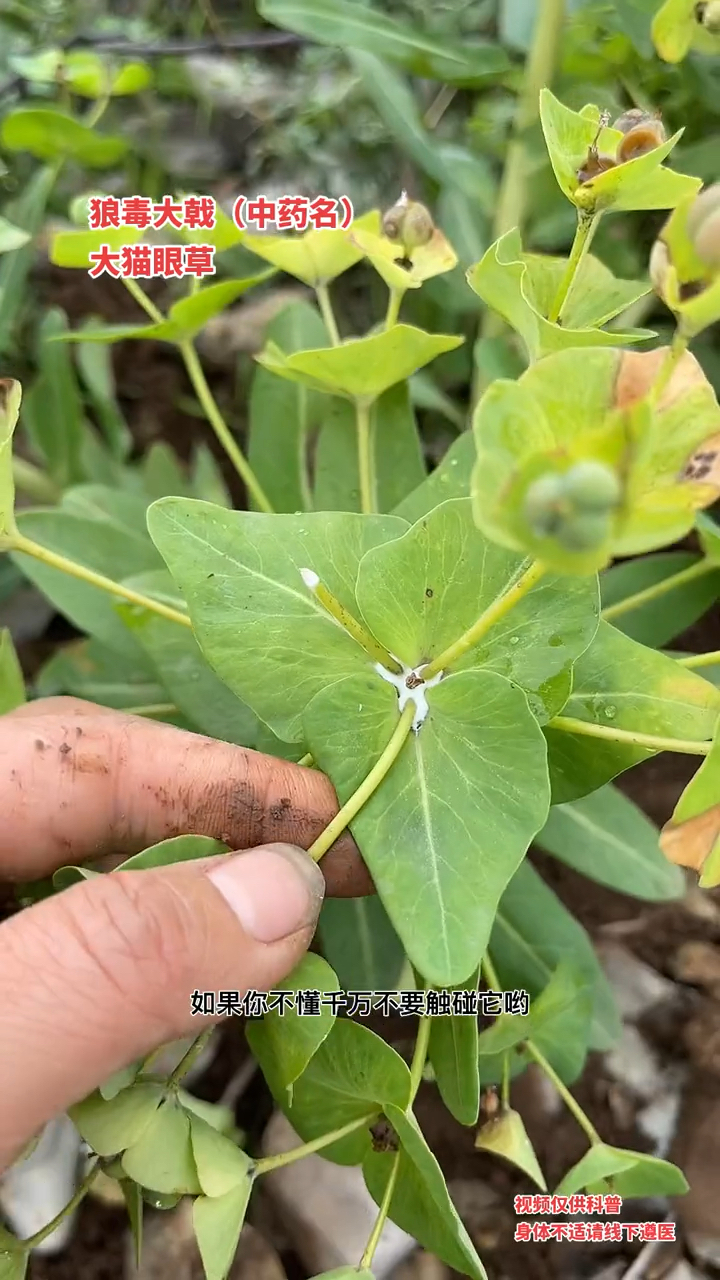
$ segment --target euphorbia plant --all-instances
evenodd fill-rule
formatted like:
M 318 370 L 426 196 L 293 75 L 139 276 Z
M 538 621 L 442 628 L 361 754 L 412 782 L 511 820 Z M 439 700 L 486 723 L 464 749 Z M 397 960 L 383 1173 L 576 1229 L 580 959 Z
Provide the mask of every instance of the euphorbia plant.
M 248 1024 L 249 1044 L 302 1143 L 285 1155 L 253 1159 L 237 1148 L 223 1115 L 189 1098 L 180 1083 L 202 1040 L 167 1081 L 139 1062 L 71 1111 L 100 1167 L 122 1183 L 136 1230 L 144 1199 L 165 1205 L 192 1194 L 196 1232 L 209 1280 L 224 1280 L 254 1183 L 264 1172 L 318 1150 L 341 1164 L 360 1164 L 380 1213 L 361 1260 L 331 1275 L 371 1277 L 374 1251 L 388 1216 L 464 1275 L 485 1275 L 412 1110 L 421 1080 L 431 1075 L 450 1111 L 466 1126 L 478 1124 L 481 1083 L 500 1087 L 499 1109 L 479 1128 L 477 1146 L 504 1156 L 544 1190 L 545 1179 L 510 1099 L 510 1078 L 532 1061 L 551 1078 L 588 1138 L 589 1151 L 560 1183 L 561 1194 L 612 1189 L 624 1197 L 683 1192 L 682 1172 L 662 1159 L 606 1145 L 569 1090 L 591 1048 L 608 1048 L 618 1029 L 612 998 L 585 935 L 524 859 L 533 839 L 579 866 L 562 830 L 600 797 L 632 824 L 623 800 L 605 785 L 630 766 L 664 749 L 709 757 L 676 817 L 676 833 L 717 807 L 712 739 L 720 714 L 720 691 L 689 668 L 719 656 L 679 661 L 634 639 L 611 623 L 710 573 L 720 561 L 720 532 L 701 516 L 703 560 L 622 595 L 602 615 L 599 581 L 615 557 L 657 550 L 684 536 L 720 492 L 716 465 L 720 407 L 686 343 L 719 315 L 716 260 L 702 239 L 702 271 L 692 269 L 687 239 L 698 220 L 697 181 L 663 166 L 675 140 L 625 143 L 634 127 L 609 129 L 594 106 L 575 113 L 545 92 L 541 114 L 555 174 L 578 211 L 578 236 L 568 262 L 525 253 L 517 231 L 502 236 L 467 276 L 473 289 L 519 332 L 530 366 L 517 381 L 497 380 L 481 396 L 471 423 L 430 477 L 425 474 L 405 380 L 460 341 L 460 336 L 428 333 L 398 318 L 405 293 L 455 264 L 455 254 L 424 208 L 403 197 L 385 217 L 372 212 L 351 231 L 253 239 L 221 221 L 222 248 L 240 244 L 315 289 L 321 312 L 299 303 L 291 324 L 281 315 L 258 361 L 251 440 L 259 474 L 234 442 L 205 381 L 192 340 L 205 322 L 267 273 L 201 287 L 161 315 L 135 282 L 126 281 L 153 324 L 94 328 L 63 335 L 87 343 L 152 337 L 178 346 L 202 405 L 244 480 L 253 510 L 239 511 L 193 496 L 163 496 L 147 510 L 148 536 L 131 523 L 141 497 L 136 475 L 121 471 L 120 488 L 81 485 L 67 490 L 57 510 L 14 512 L 10 449 L 20 401 L 18 384 L 4 383 L 0 486 L 3 546 L 70 619 L 159 684 L 175 712 L 205 731 L 298 759 L 329 774 L 339 796 L 340 812 L 310 851 L 319 860 L 348 825 L 375 881 L 383 912 L 378 924 L 418 989 L 529 988 L 530 1015 L 505 1013 L 480 1034 L 474 1015 L 421 1016 L 411 1064 L 366 1028 L 325 1008 L 315 1019 L 273 1012 Z M 618 346 L 648 335 L 604 327 L 650 287 L 618 280 L 588 252 L 600 216 L 647 207 L 675 210 L 664 236 L 662 295 L 681 319 L 674 346 L 641 355 Z M 387 314 L 369 334 L 342 338 L 328 285 L 364 255 L 390 287 Z M 184 835 L 122 864 L 136 868 L 223 851 L 216 841 Z M 311 954 L 287 981 L 288 990 L 338 991 L 339 979 L 328 960 Z M 673 896 L 680 880 L 650 842 L 638 896 Z M 57 234 L 50 255 L 61 264 L 82 266 L 104 235 L 70 230 Z M 118 580 L 108 572 L 110 528 L 133 552 Z M 23 1274 L 30 1243 L 2 1239 L 12 1280 Z M 694 283 L 690 334 L 678 281 Z M 57 889 L 90 872 L 66 867 L 54 877 Z M 272 459 L 257 444 L 265 427 L 277 444 Z M 314 470 L 308 438 L 321 425 Z M 603 877 L 627 889 L 626 870 Z M 272 394 L 274 418 L 256 417 Z

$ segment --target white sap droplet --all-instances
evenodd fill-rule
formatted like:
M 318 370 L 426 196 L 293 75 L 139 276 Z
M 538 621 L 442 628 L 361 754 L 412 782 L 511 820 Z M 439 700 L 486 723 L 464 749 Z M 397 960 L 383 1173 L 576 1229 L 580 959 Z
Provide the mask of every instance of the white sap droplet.
M 318 587 L 320 580 L 318 575 L 312 570 L 308 568 L 301 568 L 299 571 L 305 586 L 309 589 L 313 591 Z
M 416 710 L 412 724 L 413 731 L 418 732 L 428 713 L 429 709 L 427 702 L 427 690 L 437 685 L 443 677 L 443 672 L 413 688 L 408 688 L 407 680 L 410 675 L 421 675 L 422 667 L 416 670 L 403 664 L 403 670 L 399 675 L 388 671 L 382 664 L 376 663 L 375 668 L 382 678 L 393 685 L 398 693 L 398 706 L 401 714 L 409 700 L 415 704 Z

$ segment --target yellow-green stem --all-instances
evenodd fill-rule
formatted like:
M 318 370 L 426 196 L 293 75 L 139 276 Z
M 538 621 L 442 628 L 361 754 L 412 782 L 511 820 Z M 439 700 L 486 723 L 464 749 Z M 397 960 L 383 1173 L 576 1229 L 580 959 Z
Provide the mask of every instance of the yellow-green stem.
M 164 323 L 165 318 L 135 279 L 131 277 L 123 277 L 123 283 L 132 297 L 145 312 L 154 323 L 159 324 Z
M 704 558 L 676 573 L 654 584 L 603 609 L 602 615 L 605 620 L 610 621 L 656 600 L 672 590 L 686 585 L 716 568 L 709 559 Z
M 43 1227 L 31 1236 L 20 1242 L 24 1251 L 28 1252 L 38 1246 L 51 1235 L 58 1227 L 78 1206 L 88 1193 L 100 1170 L 100 1165 L 97 1161 L 88 1172 L 73 1196 L 60 1212 Z
M 516 583 L 494 602 L 462 636 L 422 669 L 422 677 L 426 681 L 443 671 L 459 660 L 483 638 L 537 583 L 546 571 L 546 566 L 535 560 Z
M 690 339 L 684 335 L 681 330 L 677 328 L 671 345 L 668 349 L 650 393 L 653 402 L 657 404 L 661 398 L 671 380 L 677 366 L 688 349 Z
M 689 669 L 701 668 L 707 666 L 720 665 L 720 650 L 708 652 L 704 654 L 692 655 L 679 659 L 679 664 L 684 666 Z
M 599 1134 L 582 1108 L 567 1088 L 552 1066 L 533 1042 L 529 1040 L 524 1043 L 527 1051 L 554 1086 L 562 1098 L 564 1103 L 586 1135 L 592 1145 L 600 1144 L 602 1140 Z
M 302 576 L 305 584 L 326 610 L 356 641 L 373 660 L 395 674 L 401 674 L 403 668 L 389 653 L 333 594 L 317 577 L 313 572 L 303 569 Z
M 399 1149 L 392 1158 L 392 1164 L 388 1180 L 376 1220 L 371 1234 L 359 1265 L 359 1270 L 370 1268 L 386 1222 L 388 1217 L 399 1174 L 401 1152 Z
M 122 708 L 124 713 L 150 718 L 178 714 L 178 709 L 175 704 L 167 703 L 159 703 L 155 704 L 141 705 Z
M 611 741 L 652 751 L 670 751 L 682 754 L 697 755 L 708 755 L 712 745 L 711 741 L 697 741 L 676 739 L 630 731 L 563 716 L 557 716 L 549 722 L 549 727 L 564 732 Z
M 397 323 L 400 309 L 405 291 L 401 289 L 397 289 L 391 286 L 389 293 L 388 304 L 385 321 L 385 330 L 389 329 Z
M 375 1111 L 352 1121 L 341 1128 L 325 1134 L 318 1138 L 276 1155 L 259 1159 L 254 1166 L 257 1177 L 296 1162 L 323 1149 L 362 1128 L 370 1126 L 379 1114 Z
M 321 314 L 332 345 L 339 346 L 341 341 L 330 297 L 328 285 L 324 283 L 316 286 L 316 294 L 320 308 Z
M 432 1023 L 432 1018 L 424 1014 L 419 1020 L 417 1036 L 411 1066 L 411 1103 L 415 1099 L 421 1083 L 427 1056 Z
M 168 1088 L 174 1088 L 184 1078 L 204 1051 L 215 1031 L 215 1027 L 209 1027 L 198 1035 L 181 1059 L 169 1077 L 167 1082 Z
M 555 323 L 562 319 L 563 312 L 568 301 L 580 267 L 588 251 L 600 220 L 601 214 L 589 214 L 583 211 L 578 211 L 578 224 L 569 259 L 548 317 L 551 322 Z
M 409 700 L 387 745 L 375 765 L 359 787 L 343 806 L 335 817 L 311 846 L 308 852 L 315 861 L 319 861 L 334 843 L 381 784 L 400 752 L 410 732 L 416 708 L 414 702 Z
M 181 344 L 179 349 L 189 377 L 205 414 L 217 437 L 244 483 L 249 495 L 258 509 L 265 513 L 273 513 L 273 507 L 248 462 L 244 454 L 233 437 L 213 396 L 197 353 L 192 343 L 188 341 Z
M 367 402 L 357 399 L 356 405 L 357 443 L 361 506 L 361 510 L 365 513 L 371 513 L 377 510 L 375 468 L 373 452 L 373 443 L 371 427 L 371 407 Z
M 26 555 L 115 596 L 188 628 L 192 627 L 189 615 L 133 590 L 82 565 L 50 550 L 15 532 L 7 550 Z

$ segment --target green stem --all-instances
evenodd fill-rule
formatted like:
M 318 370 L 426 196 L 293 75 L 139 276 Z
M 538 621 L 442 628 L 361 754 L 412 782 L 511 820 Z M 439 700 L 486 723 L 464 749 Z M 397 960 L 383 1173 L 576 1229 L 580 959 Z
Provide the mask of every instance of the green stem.
M 71 1199 L 55 1217 L 42 1228 L 31 1236 L 20 1242 L 24 1251 L 28 1252 L 44 1242 L 79 1205 L 88 1193 L 100 1170 L 100 1163 L 96 1162 L 89 1171 Z
M 315 861 L 319 861 L 334 843 L 381 784 L 400 752 L 410 732 L 416 708 L 413 701 L 409 700 L 387 745 L 375 765 L 355 792 L 343 806 L 335 817 L 311 846 L 308 852 Z
M 135 279 L 128 277 L 123 277 L 123 283 L 131 295 L 137 303 L 156 324 L 164 323 L 165 318 Z
M 375 662 L 397 675 L 402 673 L 402 667 L 391 655 L 332 593 L 318 578 L 312 570 L 302 569 L 301 575 L 306 586 L 318 600 L 329 614 L 341 625 Z
M 358 1269 L 361 1270 L 370 1268 L 388 1217 L 399 1174 L 401 1152 L 399 1149 L 394 1155 L 391 1169 L 377 1217 Z
M 720 665 L 720 649 L 703 654 L 693 655 L 684 658 L 678 659 L 679 664 L 689 669 L 701 668 L 707 666 Z
M 273 513 L 273 508 L 245 456 L 232 435 L 214 398 L 208 384 L 196 350 L 190 340 L 179 344 L 179 349 L 189 377 L 202 408 L 216 435 L 245 485 L 257 508 L 264 513 Z
M 505 1052 L 503 1058 L 501 1088 L 501 1101 L 502 1109 L 506 1111 L 510 1108 L 510 1056 L 509 1052 Z
M 328 286 L 325 282 L 317 285 L 315 290 L 323 320 L 325 324 L 332 346 L 339 346 L 341 341 L 330 297 Z
M 174 1088 L 187 1074 L 204 1051 L 215 1030 L 214 1026 L 206 1029 L 198 1035 L 168 1078 L 167 1083 L 168 1088 Z
M 57 503 L 61 495 L 61 490 L 47 473 L 32 463 L 18 456 L 13 456 L 12 461 L 13 478 L 16 488 L 39 503 L 53 505 Z
M 255 1165 L 256 1175 L 260 1176 L 291 1164 L 319 1151 L 364 1127 L 368 1127 L 376 1118 L 379 1112 L 375 1111 L 352 1121 L 340 1128 L 285 1152 L 272 1156 L 259 1159 Z
M 415 1098 L 420 1086 L 427 1056 L 432 1023 L 432 1017 L 424 1014 L 419 1021 L 418 1032 L 411 1065 L 411 1105 Z
M 591 214 L 578 210 L 578 223 L 569 259 L 548 317 L 551 323 L 559 322 L 569 298 L 580 267 L 589 249 L 601 217 L 601 213 Z
M 388 304 L 385 321 L 385 329 L 387 330 L 394 326 L 397 322 L 400 309 L 404 295 L 404 290 L 395 288 L 391 286 L 389 293 Z
M 361 504 L 361 510 L 365 513 L 371 513 L 377 510 L 376 491 L 376 483 L 370 415 L 370 405 L 361 399 L 355 401 L 356 407 L 357 441 Z
M 537 583 L 546 571 L 546 566 L 535 560 L 516 583 L 497 599 L 463 635 L 421 670 L 423 680 L 427 681 L 456 662 L 478 643 L 496 623 L 506 615 Z
M 685 585 L 711 571 L 717 567 L 708 558 L 704 558 L 684 569 L 654 584 L 603 609 L 602 615 L 605 620 L 610 621 L 627 613 L 635 610 L 661 597 L 668 592 Z
M 656 405 L 661 398 L 671 380 L 677 366 L 688 349 L 690 339 L 682 333 L 681 329 L 677 329 L 674 335 L 672 343 L 668 349 L 655 381 L 651 388 L 650 394 L 653 401 Z
M 14 533 L 8 550 L 27 555 L 47 565 L 120 598 L 188 628 L 193 626 L 188 615 L 131 589 L 74 561 L 43 547 L 19 533 Z
M 525 1042 L 527 1051 L 554 1086 L 562 1098 L 566 1106 L 585 1133 L 592 1145 L 597 1145 L 601 1143 L 602 1139 L 586 1114 L 551 1065 L 533 1042 L 529 1040 Z
M 170 715 L 179 713 L 176 705 L 171 703 L 158 703 L 145 705 L 126 707 L 122 708 L 123 714 L 130 714 L 145 717 L 150 717 Z
M 565 732 L 602 739 L 653 751 L 670 751 L 682 754 L 697 755 L 708 755 L 712 745 L 710 741 L 697 741 L 676 739 L 614 728 L 564 716 L 557 716 L 550 721 L 548 727 Z

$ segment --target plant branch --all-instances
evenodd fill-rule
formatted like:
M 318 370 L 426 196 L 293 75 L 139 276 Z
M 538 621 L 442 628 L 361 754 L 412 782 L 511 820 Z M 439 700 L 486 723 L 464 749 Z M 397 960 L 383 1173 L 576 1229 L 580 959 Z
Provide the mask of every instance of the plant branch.
M 708 755 L 712 745 L 711 741 L 697 741 L 676 739 L 614 728 L 564 716 L 558 716 L 550 720 L 548 727 L 569 733 L 598 738 L 652 751 L 671 751 L 682 754 L 697 755 Z
M 24 1251 L 28 1252 L 44 1242 L 79 1205 L 88 1193 L 100 1170 L 100 1162 L 96 1161 L 90 1169 L 71 1199 L 56 1216 L 42 1228 L 31 1236 L 21 1242 Z
M 300 572 L 305 585 L 319 601 L 328 613 L 343 627 L 374 661 L 398 675 L 402 673 L 402 667 L 389 653 L 319 579 L 313 570 L 303 568 Z
M 388 304 L 385 321 L 385 329 L 388 330 L 397 323 L 400 309 L 404 296 L 405 291 L 391 286 L 389 292 Z
M 12 539 L 8 547 L 9 551 L 27 555 L 49 566 L 96 587 L 101 590 L 191 629 L 192 625 L 189 615 L 153 599 L 46 548 L 25 537 L 18 532 L 11 535 Z
M 585 1133 L 592 1145 L 600 1144 L 602 1140 L 589 1118 L 545 1057 L 533 1042 L 529 1040 L 524 1043 L 527 1051 L 546 1076 L 552 1083 L 562 1098 L 566 1106 Z
M 328 285 L 325 283 L 317 285 L 315 290 L 324 323 L 333 346 L 339 346 L 341 341 L 330 297 Z
M 601 217 L 601 213 L 589 214 L 578 210 L 578 223 L 569 259 L 547 319 L 552 323 L 560 322 L 581 265 L 589 249 Z
M 679 664 L 689 669 L 701 668 L 707 666 L 720 665 L 720 649 L 703 654 L 690 655 L 684 658 L 678 659 Z
M 357 440 L 360 487 L 361 509 L 365 514 L 377 511 L 376 482 L 370 414 L 370 405 L 358 398 L 355 402 L 356 408 Z
M 267 514 L 273 512 L 273 507 L 243 453 L 234 438 L 212 394 L 196 350 L 191 342 L 185 341 L 178 346 L 189 377 L 205 414 L 217 437 L 244 483 L 249 494 L 259 510 Z
M 359 1265 L 360 1270 L 370 1268 L 386 1222 L 388 1217 L 399 1174 L 401 1152 L 399 1149 L 393 1156 L 392 1165 L 377 1217 L 371 1234 Z
M 500 620 L 533 588 L 546 572 L 546 568 L 540 561 L 534 561 L 515 584 L 499 597 L 461 637 L 423 668 L 421 672 L 423 680 L 427 681 L 460 659 L 481 640 L 494 625 Z
M 204 1051 L 210 1040 L 216 1028 L 212 1025 L 199 1034 L 190 1046 L 166 1081 L 168 1089 L 176 1087 L 187 1074 Z
M 122 280 L 129 293 L 141 308 L 155 324 L 164 324 L 165 318 L 162 313 L 155 305 L 135 279 L 131 277 L 123 277 Z
M 261 1158 L 255 1164 L 256 1175 L 260 1176 L 298 1161 L 325 1148 L 360 1129 L 371 1125 L 379 1113 L 375 1111 L 352 1121 L 340 1128 L 285 1152 L 272 1156 Z
M 315 861 L 319 861 L 334 843 L 381 784 L 400 752 L 410 732 L 416 708 L 413 701 L 409 700 L 387 745 L 376 763 L 358 788 L 343 806 L 335 817 L 311 846 L 308 852 Z
M 602 615 L 605 620 L 610 621 L 654 601 L 669 592 L 691 582 L 716 568 L 709 559 L 703 558 L 690 566 L 638 592 L 603 609 Z

